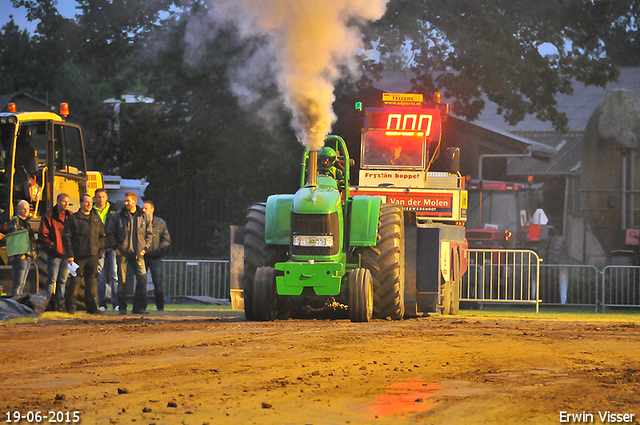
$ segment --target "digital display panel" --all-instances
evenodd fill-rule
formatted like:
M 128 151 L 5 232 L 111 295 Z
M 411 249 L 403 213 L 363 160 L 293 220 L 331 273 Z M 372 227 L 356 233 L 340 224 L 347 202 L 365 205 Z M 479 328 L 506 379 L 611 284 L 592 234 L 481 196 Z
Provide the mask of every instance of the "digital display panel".
M 385 134 L 390 137 L 397 136 L 421 136 L 425 136 L 431 140 L 435 136 L 439 135 L 440 128 L 438 111 L 434 109 L 412 108 L 377 108 L 367 114 L 368 118 L 368 130 L 385 130 Z

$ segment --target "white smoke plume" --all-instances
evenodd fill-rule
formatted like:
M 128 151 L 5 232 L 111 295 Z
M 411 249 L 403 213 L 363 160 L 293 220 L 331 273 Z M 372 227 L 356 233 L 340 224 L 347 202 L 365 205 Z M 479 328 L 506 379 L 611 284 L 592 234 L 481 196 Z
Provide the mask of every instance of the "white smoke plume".
M 236 23 L 243 36 L 267 36 L 271 69 L 276 73 L 278 86 L 293 116 L 293 125 L 300 140 L 312 150 L 320 149 L 336 118 L 332 110 L 334 83 L 340 76 L 339 66 L 345 66 L 355 76 L 357 72 L 356 53 L 361 46 L 362 39 L 356 26 L 351 25 L 354 21 L 377 20 L 385 13 L 387 0 L 212 0 L 214 18 L 221 22 L 230 20 Z M 236 77 L 236 93 L 246 92 L 252 83 L 242 83 Z M 249 81 L 250 70 L 237 73 Z

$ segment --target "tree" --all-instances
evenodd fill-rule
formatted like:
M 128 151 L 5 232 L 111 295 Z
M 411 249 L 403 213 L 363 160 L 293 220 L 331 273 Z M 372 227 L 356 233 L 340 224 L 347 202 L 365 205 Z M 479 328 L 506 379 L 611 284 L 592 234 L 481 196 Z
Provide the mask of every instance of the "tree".
M 559 93 L 572 93 L 571 81 L 576 80 L 588 84 L 602 86 L 617 77 L 617 70 L 612 60 L 606 56 L 608 49 L 615 47 L 605 42 L 611 39 L 611 23 L 624 19 L 628 26 L 635 22 L 626 8 L 614 6 L 622 2 L 635 11 L 637 1 L 602 2 L 587 0 L 556 0 L 543 2 L 531 0 L 488 0 L 480 2 L 473 0 L 436 1 L 422 0 L 392 0 L 384 17 L 374 24 L 368 40 L 378 42 L 382 55 L 400 49 L 407 42 L 414 54 L 410 67 L 417 77 L 412 81 L 415 90 L 429 94 L 441 90 L 452 103 L 453 112 L 471 120 L 475 119 L 484 107 L 484 96 L 499 105 L 499 111 L 511 125 L 523 120 L 526 114 L 535 114 L 541 120 L 550 120 L 557 129 L 566 129 L 567 117 L 557 111 L 554 96 Z M 544 58 L 538 49 L 546 42 L 558 49 L 557 55 Z M 616 24 L 613 28 L 623 28 L 625 24 Z
M 36 75 L 38 64 L 36 60 L 35 47 L 27 30 L 21 30 L 12 19 L 2 27 L 2 34 L 0 34 L 0 93 L 16 92 L 21 91 L 30 91 L 38 86 Z
M 608 23 L 603 23 L 603 41 L 606 47 L 606 55 L 619 66 L 640 66 L 640 29 L 637 24 L 640 19 L 640 2 L 633 0 L 619 0 L 614 2 L 603 2 L 602 7 L 606 7 L 614 9 L 613 15 L 619 17 L 615 20 Z
M 174 4 L 174 0 L 77 0 L 78 8 L 81 12 L 78 16 L 78 39 L 81 40 L 76 49 L 77 60 L 82 61 L 84 66 L 90 73 L 94 84 L 108 83 L 117 96 L 131 89 L 131 80 L 136 81 L 137 77 L 130 68 L 143 47 L 145 37 L 161 23 L 160 14 L 167 11 Z
M 64 101 L 72 105 L 73 113 L 82 115 L 92 110 L 102 92 L 98 87 L 89 85 L 83 62 L 76 60 L 77 47 L 79 43 L 78 28 L 74 20 L 63 17 L 57 12 L 55 0 L 12 0 L 14 7 L 25 7 L 27 11 L 27 18 L 31 21 L 38 21 L 36 33 L 30 37 L 31 49 L 29 66 L 26 62 L 20 71 L 24 79 L 31 82 L 27 84 L 22 84 L 15 90 L 26 92 L 33 96 L 49 101 L 54 104 Z

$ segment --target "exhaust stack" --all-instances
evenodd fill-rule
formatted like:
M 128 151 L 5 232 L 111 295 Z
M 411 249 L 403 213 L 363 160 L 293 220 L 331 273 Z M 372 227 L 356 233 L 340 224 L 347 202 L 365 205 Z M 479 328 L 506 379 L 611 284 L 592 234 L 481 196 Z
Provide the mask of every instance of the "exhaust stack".
M 308 180 L 308 185 L 313 186 L 317 186 L 317 159 L 318 151 L 313 150 L 309 152 Z

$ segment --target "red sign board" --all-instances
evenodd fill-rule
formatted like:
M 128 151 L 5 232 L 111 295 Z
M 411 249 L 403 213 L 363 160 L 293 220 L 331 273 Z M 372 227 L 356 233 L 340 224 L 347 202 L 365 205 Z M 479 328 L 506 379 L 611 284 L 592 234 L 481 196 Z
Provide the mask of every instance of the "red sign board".
M 399 192 L 377 191 L 371 191 L 367 190 L 365 194 L 386 197 L 386 202 L 396 204 L 402 206 L 405 210 L 414 211 L 420 216 L 439 217 L 453 217 L 453 194 L 437 193 L 421 193 L 407 194 Z

